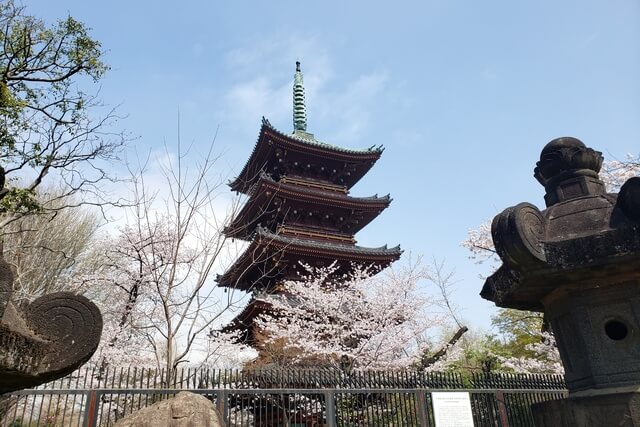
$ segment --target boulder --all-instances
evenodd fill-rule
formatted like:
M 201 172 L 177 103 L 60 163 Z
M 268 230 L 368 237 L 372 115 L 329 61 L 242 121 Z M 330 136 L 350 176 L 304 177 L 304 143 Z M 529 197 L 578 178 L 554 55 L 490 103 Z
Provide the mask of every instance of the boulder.
M 224 427 L 224 423 L 213 403 L 204 396 L 188 392 L 180 392 L 175 397 L 154 404 L 129 415 L 115 423 L 114 427 Z

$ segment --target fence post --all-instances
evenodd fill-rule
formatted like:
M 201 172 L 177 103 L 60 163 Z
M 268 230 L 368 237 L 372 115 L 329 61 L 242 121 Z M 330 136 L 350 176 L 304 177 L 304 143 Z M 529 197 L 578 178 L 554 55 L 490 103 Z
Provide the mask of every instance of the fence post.
M 87 392 L 87 405 L 84 416 L 83 427 L 95 427 L 97 423 L 98 409 L 97 411 L 98 393 L 96 390 L 91 390 Z
M 326 427 L 337 427 L 336 413 L 335 400 L 335 395 L 334 390 L 328 390 L 323 393 L 324 394 L 326 413 Z
M 421 390 L 417 392 L 417 397 L 418 401 L 417 404 L 418 414 L 421 426 L 429 426 L 428 419 L 428 415 L 426 399 L 426 395 L 425 391 Z
M 218 390 L 217 392 L 216 407 L 219 414 L 223 419 L 225 423 L 228 425 L 230 421 L 229 419 L 228 398 L 226 390 Z
M 501 423 L 501 427 L 509 427 L 508 415 L 506 405 L 504 399 L 504 394 L 503 390 L 497 390 L 495 395 L 498 407 L 499 414 Z

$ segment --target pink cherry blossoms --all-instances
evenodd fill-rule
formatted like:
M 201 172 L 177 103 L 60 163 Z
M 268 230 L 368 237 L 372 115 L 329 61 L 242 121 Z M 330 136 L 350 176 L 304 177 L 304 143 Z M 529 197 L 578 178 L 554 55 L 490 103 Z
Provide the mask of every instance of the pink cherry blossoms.
M 421 286 L 428 277 L 427 271 L 414 264 L 398 269 L 390 268 L 375 276 L 369 268 L 356 268 L 352 274 L 344 277 L 336 277 L 337 266 L 314 269 L 306 266 L 307 274 L 302 280 L 284 282 L 284 294 L 263 296 L 262 300 L 274 306 L 280 313 L 276 316 L 263 316 L 259 323 L 270 340 L 275 341 L 284 339 L 292 354 L 298 354 L 296 362 L 311 358 L 323 364 L 346 368 L 391 368 L 406 367 L 416 362 L 429 346 L 429 334 L 444 324 L 447 317 L 441 308 L 438 299 L 427 295 Z

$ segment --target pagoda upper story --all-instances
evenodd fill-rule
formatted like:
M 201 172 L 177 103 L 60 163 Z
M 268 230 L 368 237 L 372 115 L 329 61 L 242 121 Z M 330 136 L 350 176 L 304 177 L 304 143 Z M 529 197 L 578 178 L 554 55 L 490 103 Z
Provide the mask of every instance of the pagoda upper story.
M 339 241 L 354 241 L 352 236 L 370 222 L 389 206 L 391 200 L 390 196 L 352 197 L 345 191 L 335 191 L 324 188 L 315 182 L 286 176 L 277 181 L 263 171 L 248 192 L 249 199 L 225 231 L 228 237 L 249 240 L 259 224 L 266 229 L 274 233 L 281 231 L 285 233 L 298 229 L 298 235 L 312 237 L 324 233 L 328 240 L 332 234 Z
M 238 176 L 230 185 L 233 191 L 247 193 L 264 172 L 278 182 L 284 177 L 291 182 L 297 182 L 328 191 L 346 192 L 363 177 L 383 153 L 383 146 L 373 146 L 363 150 L 346 149 L 319 141 L 311 133 L 307 132 L 307 121 L 303 77 L 298 60 L 294 77 L 293 98 L 293 124 L 294 130 L 292 134 L 285 134 L 276 130 L 264 117 L 258 140 L 248 161 Z
M 316 140 L 314 135 L 301 130 L 296 130 L 291 134 L 285 134 L 275 129 L 264 117 L 257 142 L 249 159 L 236 179 L 229 184 L 232 190 L 246 194 L 264 172 L 278 182 L 285 176 L 291 181 L 297 179 L 327 191 L 346 192 L 364 176 L 380 157 L 384 150 L 381 146 L 358 150 L 345 149 Z
M 218 278 L 218 286 L 237 288 L 247 291 L 271 289 L 280 280 L 297 278 L 300 263 L 316 266 L 327 266 L 337 261 L 344 272 L 355 264 L 373 265 L 381 269 L 399 258 L 401 251 L 399 247 L 366 248 L 357 245 L 354 235 L 379 215 L 392 202 L 389 196 L 354 197 L 349 195 L 350 188 L 363 177 L 380 157 L 383 151 L 382 146 L 359 150 L 346 149 L 318 141 L 312 134 L 307 132 L 302 73 L 297 62 L 294 86 L 294 133 L 288 134 L 277 131 L 264 117 L 257 142 L 250 157 L 237 178 L 229 184 L 232 190 L 248 195 L 246 203 L 225 230 L 226 236 L 251 241 L 249 246 L 232 266 Z

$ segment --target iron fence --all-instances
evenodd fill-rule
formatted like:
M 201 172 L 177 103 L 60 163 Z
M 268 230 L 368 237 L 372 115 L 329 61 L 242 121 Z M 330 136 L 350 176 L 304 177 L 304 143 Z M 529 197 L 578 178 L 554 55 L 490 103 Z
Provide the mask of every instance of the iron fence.
M 200 389 L 301 388 L 317 389 L 322 388 L 421 388 L 454 389 L 512 389 L 557 390 L 566 388 L 563 376 L 547 374 L 471 373 L 455 372 L 431 372 L 407 370 L 355 370 L 350 372 L 334 369 L 244 369 L 181 368 L 169 374 L 163 369 L 140 367 L 109 367 L 102 369 L 94 366 L 80 369 L 64 378 L 42 385 L 38 389 L 143 388 Z
M 434 426 L 431 393 L 438 390 L 392 389 L 194 389 L 188 391 L 205 396 L 214 403 L 228 426 L 246 427 L 287 426 L 295 427 L 310 426 L 342 427 L 379 426 Z M 3 427 L 50 426 L 104 427 L 113 425 L 116 421 L 142 408 L 177 394 L 181 390 L 171 389 L 119 389 L 68 390 L 24 390 L 5 397 L 0 406 Z M 565 396 L 565 390 L 497 390 L 463 389 L 470 397 L 475 426 L 534 426 L 529 406 L 533 403 Z
M 475 426 L 534 426 L 529 406 L 536 402 L 567 396 L 564 384 L 559 376 L 532 375 L 435 373 L 404 371 L 367 371 L 347 373 L 329 370 L 267 370 L 249 371 L 193 369 L 186 368 L 171 377 L 176 379 L 167 387 L 164 372 L 151 369 L 128 368 L 106 371 L 89 368 L 77 372 L 71 376 L 31 390 L 24 390 L 0 397 L 0 427 L 63 426 L 111 426 L 118 420 L 140 409 L 186 390 L 205 396 L 215 404 L 228 426 L 256 427 L 277 426 L 325 426 L 330 427 L 391 426 L 434 426 L 431 393 L 437 391 L 464 391 L 469 393 Z

